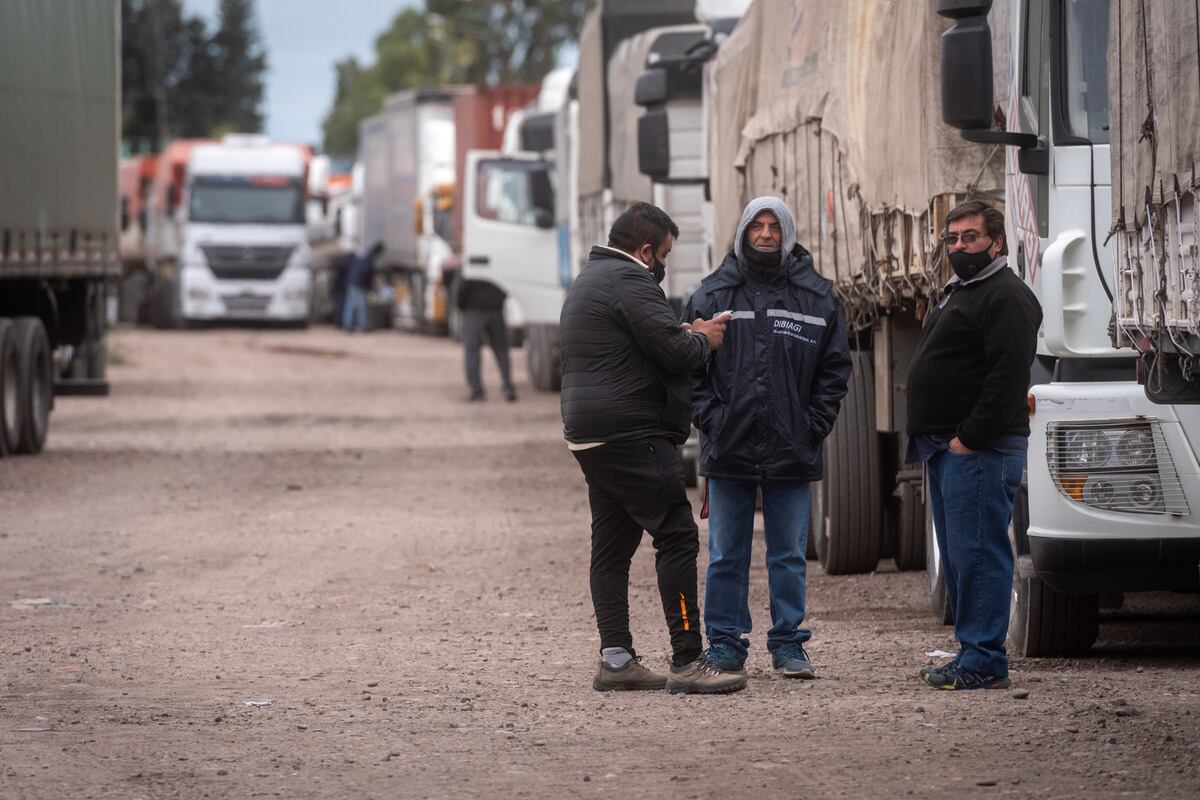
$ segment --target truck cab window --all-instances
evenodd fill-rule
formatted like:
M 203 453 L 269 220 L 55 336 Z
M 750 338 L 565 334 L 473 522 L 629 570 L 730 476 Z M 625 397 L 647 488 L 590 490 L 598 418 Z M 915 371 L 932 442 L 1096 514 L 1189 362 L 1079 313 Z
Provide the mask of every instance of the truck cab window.
M 1109 0 L 1068 0 L 1065 4 L 1065 33 L 1063 45 L 1063 58 L 1065 63 L 1064 110 L 1069 133 L 1087 139 L 1094 144 L 1109 143 L 1109 122 L 1106 55 L 1109 27 Z
M 281 224 L 301 224 L 305 221 L 302 190 L 298 179 L 267 177 L 234 177 L 207 176 L 195 178 L 190 188 L 189 218 L 191 222 L 210 223 Z
M 477 181 L 477 213 L 479 217 L 506 223 L 532 226 L 548 216 L 553 218 L 554 196 L 548 165 L 532 161 L 485 161 L 478 164 Z

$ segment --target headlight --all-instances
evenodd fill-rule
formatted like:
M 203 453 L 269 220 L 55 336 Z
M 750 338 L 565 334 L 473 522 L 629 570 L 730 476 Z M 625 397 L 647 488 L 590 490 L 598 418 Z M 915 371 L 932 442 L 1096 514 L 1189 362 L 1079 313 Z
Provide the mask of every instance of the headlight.
M 1151 464 L 1155 457 L 1155 449 L 1153 437 L 1147 428 L 1133 428 L 1120 435 L 1117 448 L 1118 457 L 1124 464 L 1130 467 L 1143 467 Z
M 1063 463 L 1073 469 L 1091 469 L 1105 466 L 1112 456 L 1113 444 L 1109 437 L 1109 432 L 1101 430 L 1077 430 L 1066 433 L 1065 451 L 1063 455 Z
M 1187 502 L 1158 420 L 1137 419 L 1125 421 L 1114 420 L 1101 423 L 1075 422 L 1051 422 L 1047 427 L 1047 459 L 1051 474 L 1059 491 L 1069 499 L 1098 509 L 1130 513 L 1189 514 Z

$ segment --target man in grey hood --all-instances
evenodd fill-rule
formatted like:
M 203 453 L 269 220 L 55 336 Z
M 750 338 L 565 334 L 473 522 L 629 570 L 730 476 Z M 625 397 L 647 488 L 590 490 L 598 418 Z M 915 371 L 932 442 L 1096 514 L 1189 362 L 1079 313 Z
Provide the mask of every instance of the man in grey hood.
M 723 671 L 743 670 L 752 620 L 748 604 L 749 573 L 756 495 L 762 493 L 772 627 L 766 640 L 775 670 L 786 677 L 811 679 L 817 675 L 803 646 L 812 634 L 804 627 L 810 483 L 823 477 L 822 443 L 834 425 L 846 389 L 851 365 L 844 324 L 829 281 L 816 273 L 810 254 L 796 242 L 795 222 L 788 205 L 776 197 L 759 197 L 747 205 L 738 226 L 732 251 L 692 296 L 684 315 L 685 321 L 732 311 L 724 342 L 694 378 L 692 403 L 693 421 L 701 433 L 700 473 L 707 477 L 710 557 L 704 607 L 709 661 Z

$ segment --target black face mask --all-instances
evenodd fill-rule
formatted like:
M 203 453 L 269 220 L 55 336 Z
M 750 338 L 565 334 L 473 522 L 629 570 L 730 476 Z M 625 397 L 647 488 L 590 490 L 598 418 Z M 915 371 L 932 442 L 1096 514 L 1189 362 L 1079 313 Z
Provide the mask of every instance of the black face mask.
M 749 244 L 744 249 L 743 254 L 748 265 L 753 269 L 757 271 L 766 271 L 781 266 L 781 249 L 777 249 L 768 251 L 759 250 Z
M 952 267 L 957 276 L 963 281 L 971 280 L 990 264 L 994 260 L 987 250 L 975 253 L 961 252 L 953 252 L 948 255 Z
M 661 284 L 665 278 L 666 267 L 664 263 L 656 258 L 655 257 L 654 263 L 650 270 L 652 276 L 658 284 Z

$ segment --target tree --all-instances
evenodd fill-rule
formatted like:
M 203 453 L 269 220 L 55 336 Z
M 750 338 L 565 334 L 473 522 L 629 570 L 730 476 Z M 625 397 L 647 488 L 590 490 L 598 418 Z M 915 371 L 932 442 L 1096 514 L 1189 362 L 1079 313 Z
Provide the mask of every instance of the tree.
M 215 124 L 220 128 L 247 132 L 259 132 L 262 128 L 263 75 L 267 67 L 267 58 L 261 43 L 254 17 L 254 0 L 220 0 L 220 25 L 211 42 L 212 71 L 206 74 L 219 75 L 219 85 L 207 88 L 216 91 L 213 95 Z
M 396 15 L 388 29 L 375 40 L 376 62 L 365 68 L 352 58 L 336 63 L 337 88 L 334 103 L 324 122 L 325 151 L 335 155 L 353 155 L 357 147 L 359 121 L 377 112 L 388 94 L 406 89 L 468 82 L 479 86 L 537 82 L 555 66 L 561 46 L 576 39 L 584 17 L 594 0 L 510 0 L 506 3 L 481 3 L 464 0 L 426 0 L 424 10 L 409 8 Z
M 262 128 L 263 73 L 267 64 L 254 21 L 253 0 L 221 0 L 219 29 L 211 35 L 202 17 L 185 17 L 180 0 L 122 0 L 122 83 L 124 136 L 136 149 L 159 148 L 172 137 L 207 137 L 234 130 L 256 132 Z

